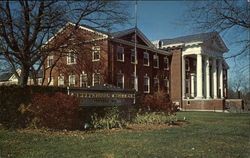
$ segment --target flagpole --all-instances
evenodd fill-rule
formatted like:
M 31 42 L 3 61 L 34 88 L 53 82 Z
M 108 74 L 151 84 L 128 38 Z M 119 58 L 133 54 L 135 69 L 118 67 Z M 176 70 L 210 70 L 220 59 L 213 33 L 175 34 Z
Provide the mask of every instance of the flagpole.
M 135 53 L 135 57 L 134 72 L 134 78 L 135 76 L 134 80 L 135 79 L 134 83 L 134 87 L 137 92 L 138 90 L 138 85 L 137 80 L 138 82 L 137 77 L 137 0 L 136 0 L 135 7 L 135 40 L 134 38 L 135 44 L 135 48 L 134 49 Z

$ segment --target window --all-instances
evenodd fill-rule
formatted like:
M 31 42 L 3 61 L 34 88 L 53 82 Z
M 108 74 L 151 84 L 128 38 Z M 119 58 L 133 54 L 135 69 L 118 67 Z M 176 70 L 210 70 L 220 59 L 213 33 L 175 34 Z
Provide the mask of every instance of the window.
M 75 75 L 69 75 L 69 86 L 75 86 Z
M 58 75 L 58 86 L 64 86 L 64 76 L 60 75 L 59 77 Z
M 159 81 L 158 77 L 155 77 L 154 80 L 154 86 L 155 90 L 157 90 L 158 92 L 159 88 Z
M 93 76 L 93 84 L 92 82 L 93 86 L 101 84 L 100 83 L 100 73 L 94 73 Z
M 42 82 L 43 78 L 38 78 L 38 85 L 42 85 Z
M 117 61 L 124 61 L 124 48 L 122 46 L 118 46 L 117 49 Z
M 100 46 L 93 46 L 92 49 L 92 61 L 96 61 L 100 60 Z
M 189 59 L 185 59 L 185 67 L 186 71 L 189 71 L 190 70 L 190 66 Z
M 150 53 L 144 52 L 143 56 L 143 60 L 144 66 L 149 66 L 149 54 Z
M 82 87 L 86 88 L 88 84 L 88 81 L 87 74 L 83 74 L 85 73 L 81 74 L 80 79 L 80 87 Z
M 148 76 L 144 76 L 144 93 L 149 93 L 150 91 L 150 78 Z
M 74 52 L 70 52 L 69 54 L 68 52 L 67 60 L 67 64 L 76 64 L 76 54 Z
M 49 86 L 53 86 L 54 84 L 54 78 L 52 77 L 50 78 L 48 78 L 48 80 Z
M 119 87 L 123 89 L 124 87 L 124 75 L 122 73 L 118 73 L 117 76 L 117 87 Z
M 169 61 L 168 57 L 164 57 L 164 68 L 165 70 L 169 70 Z
M 136 62 L 135 50 L 133 49 L 131 49 L 131 63 L 135 64 L 137 61 Z
M 51 55 L 50 54 L 47 58 L 47 67 L 48 67 L 52 66 L 53 62 L 53 56 Z
M 167 77 L 165 77 L 164 82 L 164 86 L 167 93 L 169 93 L 169 81 Z
M 158 55 L 154 55 L 153 58 L 153 64 L 154 68 L 159 68 L 159 56 Z
M 133 89 L 137 90 L 137 78 L 133 73 L 131 76 L 131 89 Z

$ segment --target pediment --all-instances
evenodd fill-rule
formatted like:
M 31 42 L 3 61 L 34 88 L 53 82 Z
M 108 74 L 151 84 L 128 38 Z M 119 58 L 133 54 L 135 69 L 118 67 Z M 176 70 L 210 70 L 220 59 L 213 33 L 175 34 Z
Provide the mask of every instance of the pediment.
M 205 42 L 205 44 L 214 49 L 219 51 L 223 53 L 228 51 L 228 49 L 225 44 L 224 42 L 219 35 L 216 35 L 210 38 L 210 39 Z
M 137 43 L 148 47 L 155 48 L 155 47 L 147 37 L 138 29 L 133 28 L 131 29 L 125 30 L 120 32 L 114 33 L 113 34 L 114 37 L 117 38 L 131 42 L 135 43 L 135 33 L 137 34 L 136 39 Z

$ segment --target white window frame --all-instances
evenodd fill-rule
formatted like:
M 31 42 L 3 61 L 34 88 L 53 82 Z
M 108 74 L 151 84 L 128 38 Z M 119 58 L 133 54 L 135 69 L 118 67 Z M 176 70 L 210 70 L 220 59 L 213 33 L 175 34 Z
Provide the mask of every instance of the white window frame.
M 64 86 L 64 76 L 60 75 L 58 77 L 58 86 Z M 62 85 L 61 83 L 62 80 Z
M 156 53 L 153 57 L 153 66 L 155 68 L 159 68 L 159 57 Z M 154 65 L 155 63 L 155 59 L 157 59 L 157 66 Z
M 117 49 L 116 54 L 117 52 L 117 61 L 124 62 L 124 47 L 120 46 L 117 46 Z M 123 50 L 121 51 L 122 55 L 122 59 L 119 59 L 118 57 L 119 57 L 118 53 L 119 55 L 119 50 L 118 52 L 119 49 Z
M 150 77 L 146 75 L 145 77 L 144 75 L 143 84 L 143 89 L 144 93 L 150 93 Z M 145 90 L 144 86 L 145 88 L 145 78 L 149 79 L 147 80 L 148 82 L 148 90 L 146 92 Z
M 120 72 L 121 73 L 117 73 L 116 81 L 116 85 L 118 88 L 118 75 L 122 75 L 122 87 L 119 88 L 124 89 L 124 74 Z
M 154 77 L 154 87 L 156 83 L 155 82 L 157 79 L 157 89 L 158 91 L 160 86 L 159 83 L 159 79 L 156 75 L 156 77 Z
M 100 61 L 101 55 L 101 50 L 100 46 L 96 45 L 97 46 L 93 46 L 92 49 L 92 61 Z M 99 56 L 99 58 L 97 59 L 93 58 L 95 57 L 95 53 L 98 52 Z
M 167 93 L 169 94 L 170 90 L 170 82 L 168 78 L 166 76 L 164 79 L 164 85 L 167 89 Z M 166 83 L 167 83 L 167 84 L 166 85 Z
M 51 67 L 53 64 L 53 57 L 54 59 L 53 55 L 49 55 L 47 58 L 47 67 Z M 51 62 L 51 60 L 52 60 L 52 61 Z
M 190 71 L 190 60 L 189 59 L 185 59 L 185 69 L 186 71 Z M 187 65 L 188 65 L 188 66 L 187 67 Z
M 51 82 L 50 82 L 49 86 L 53 86 L 54 84 L 54 78 L 52 77 L 49 77 L 48 80 L 48 84 L 50 79 L 51 78 Z
M 147 52 L 143 52 L 143 65 L 146 66 L 150 66 L 150 64 L 149 53 Z M 149 62 L 145 63 L 144 64 L 144 59 L 146 58 L 144 58 L 146 54 L 147 58 L 147 61 Z
M 76 54 L 72 51 L 70 51 L 67 55 L 67 65 L 76 64 L 76 58 L 77 58 Z M 71 62 L 71 54 L 73 54 L 74 58 L 74 60 L 75 61 Z M 72 52 L 73 52 L 74 53 L 72 53 Z
M 166 55 L 164 58 L 164 71 L 165 70 L 169 70 L 169 59 Z M 166 68 L 165 65 L 167 65 L 167 66 Z M 166 63 L 167 60 L 167 64 Z
M 85 87 L 89 86 L 88 85 L 88 77 L 86 73 L 82 73 L 80 76 L 80 87 L 84 87 L 81 85 L 83 84 L 82 80 L 84 75 L 86 75 L 87 79 Z
M 100 73 L 94 73 L 92 75 L 92 86 L 94 86 L 94 84 L 95 74 L 98 74 L 99 76 L 99 84 L 98 82 L 99 86 L 101 82 L 101 78 Z
M 130 81 L 131 83 L 133 77 L 134 79 L 134 87 L 131 88 L 134 89 L 137 91 L 138 89 L 138 79 L 136 75 L 134 74 L 132 74 L 131 77 L 131 81 Z
M 75 75 L 69 75 L 69 79 L 68 77 L 69 80 L 68 85 L 71 86 L 73 85 L 74 87 L 76 84 L 76 79 Z M 71 85 L 71 77 L 73 77 L 73 83 Z
M 131 49 L 131 56 L 130 57 L 132 65 L 133 64 L 137 64 L 137 58 L 135 54 L 135 50 L 136 49 Z M 134 57 L 135 61 L 133 63 L 132 58 L 132 54 L 134 54 Z M 132 53 L 133 51 L 134 53 Z
M 42 82 L 43 78 L 39 78 L 37 79 L 38 85 L 42 85 Z

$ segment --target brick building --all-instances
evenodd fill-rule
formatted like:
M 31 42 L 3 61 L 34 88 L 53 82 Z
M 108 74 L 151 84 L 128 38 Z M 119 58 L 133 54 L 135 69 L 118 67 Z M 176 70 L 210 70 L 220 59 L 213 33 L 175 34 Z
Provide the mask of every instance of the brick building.
M 228 66 L 223 58 L 223 53 L 228 51 L 228 50 L 218 33 L 208 33 L 188 36 L 172 39 L 167 39 L 151 42 L 147 38 L 139 29 L 135 28 L 113 33 L 109 33 L 97 30 L 87 26 L 80 25 L 73 31 L 75 24 L 69 23 L 47 42 L 51 45 L 62 42 L 65 48 L 60 48 L 49 55 L 44 64 L 45 76 L 45 84 L 57 86 L 67 86 L 82 87 L 91 86 L 99 84 L 112 84 L 124 89 L 135 89 L 141 93 L 152 93 L 159 90 L 164 90 L 169 94 L 173 102 L 180 105 L 181 109 L 200 110 L 224 110 L 224 99 L 227 95 L 227 72 Z M 63 41 L 70 32 L 74 32 L 68 39 Z

